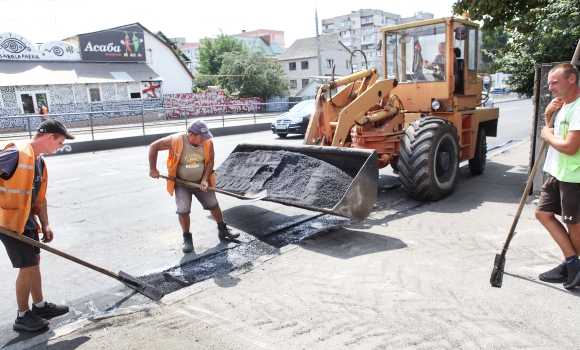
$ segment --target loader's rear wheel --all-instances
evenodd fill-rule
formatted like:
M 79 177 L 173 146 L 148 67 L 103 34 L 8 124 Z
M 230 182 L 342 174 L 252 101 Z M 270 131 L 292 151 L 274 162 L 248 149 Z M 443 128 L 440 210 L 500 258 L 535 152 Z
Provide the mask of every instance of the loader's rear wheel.
M 450 121 L 440 118 L 428 117 L 415 120 L 405 131 L 405 135 L 401 140 L 401 148 L 398 154 L 399 160 L 398 167 L 401 186 L 405 193 L 416 200 L 438 200 L 444 198 L 453 191 L 457 178 L 459 168 L 460 156 L 459 138 L 456 129 Z
M 478 131 L 477 140 L 474 157 L 469 160 L 469 166 L 470 172 L 474 175 L 478 175 L 482 174 L 485 168 L 487 153 L 486 134 L 485 129 L 481 128 Z

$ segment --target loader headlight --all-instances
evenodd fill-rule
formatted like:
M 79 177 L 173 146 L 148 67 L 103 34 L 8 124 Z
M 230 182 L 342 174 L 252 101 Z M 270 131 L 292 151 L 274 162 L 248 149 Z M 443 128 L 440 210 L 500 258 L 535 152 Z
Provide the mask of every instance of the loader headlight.
M 440 109 L 441 105 L 441 102 L 437 100 L 433 100 L 431 104 L 432 110 L 436 111 Z
M 302 117 L 298 117 L 293 119 L 292 118 L 292 123 L 299 124 L 303 122 L 303 118 Z

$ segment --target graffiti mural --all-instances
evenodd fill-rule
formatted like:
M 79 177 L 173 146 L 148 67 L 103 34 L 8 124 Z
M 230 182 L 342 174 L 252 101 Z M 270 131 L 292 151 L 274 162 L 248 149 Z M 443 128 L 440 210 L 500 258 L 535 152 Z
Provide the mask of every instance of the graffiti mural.
M 80 53 L 76 50 L 70 44 L 60 41 L 52 41 L 42 45 L 39 50 L 40 54 L 42 60 L 63 60 L 80 61 Z
M 261 98 L 246 98 L 236 99 L 227 97 L 224 91 L 207 91 L 200 93 L 164 94 L 163 103 L 164 108 L 184 108 L 173 110 L 167 113 L 167 118 L 172 118 L 208 115 L 227 113 L 241 113 L 258 112 L 262 111 Z
M 155 98 L 162 98 L 161 82 L 155 81 L 145 81 L 141 83 L 142 87 L 142 98 L 146 99 Z

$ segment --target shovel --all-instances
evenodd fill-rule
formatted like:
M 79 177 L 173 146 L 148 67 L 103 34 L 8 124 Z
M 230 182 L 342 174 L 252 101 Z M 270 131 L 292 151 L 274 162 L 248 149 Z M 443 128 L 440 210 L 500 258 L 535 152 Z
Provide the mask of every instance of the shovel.
M 244 200 L 252 200 L 256 201 L 267 197 L 267 190 L 265 189 L 257 192 L 253 191 L 249 191 L 242 195 L 235 193 L 218 189 L 216 188 L 208 187 L 207 189 L 214 192 L 223 194 L 235 197 Z M 197 183 L 173 177 L 163 175 L 159 175 L 159 177 L 176 182 L 177 183 L 182 184 L 189 187 L 200 188 L 202 187 Z
M 60 251 L 42 243 L 2 227 L 0 227 L 0 232 L 13 238 L 40 248 L 43 249 L 96 271 L 116 279 L 131 288 L 155 301 L 159 300 L 164 296 L 164 292 L 150 285 L 140 281 L 122 271 L 117 274 L 94 265 Z

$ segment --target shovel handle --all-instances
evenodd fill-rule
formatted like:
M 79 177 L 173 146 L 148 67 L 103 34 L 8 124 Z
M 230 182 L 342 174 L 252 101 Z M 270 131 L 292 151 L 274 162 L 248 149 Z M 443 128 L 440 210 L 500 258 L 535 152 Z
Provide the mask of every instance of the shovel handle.
M 0 233 L 4 234 L 13 238 L 32 245 L 50 252 L 89 268 L 125 283 L 137 286 L 139 285 L 133 281 L 123 277 L 117 274 L 92 264 L 87 262 L 68 254 L 51 247 L 45 244 L 7 229 L 3 227 L 0 227 Z
M 186 186 L 198 188 L 202 187 L 198 184 L 194 182 L 176 178 L 174 177 L 162 175 L 160 173 L 159 177 L 164 178 L 164 179 L 174 181 L 175 183 L 179 183 Z M 215 188 L 211 187 L 207 187 L 207 190 L 211 191 L 228 195 L 233 195 L 237 196 L 239 195 L 235 194 Z

